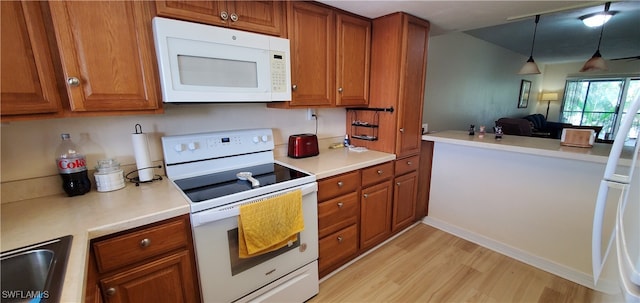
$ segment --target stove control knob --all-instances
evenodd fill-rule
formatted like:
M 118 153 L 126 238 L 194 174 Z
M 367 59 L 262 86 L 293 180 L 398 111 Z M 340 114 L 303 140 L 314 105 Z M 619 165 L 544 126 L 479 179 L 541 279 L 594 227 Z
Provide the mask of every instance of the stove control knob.
M 267 135 L 263 135 L 261 138 L 263 142 L 268 142 L 268 138 L 269 139 Z
M 257 144 L 258 143 L 260 142 L 260 138 L 258 136 L 254 136 L 252 139 L 253 142 Z
M 196 142 L 192 142 L 188 144 L 188 149 L 192 151 L 196 150 L 198 147 Z
M 183 145 L 185 144 L 177 144 L 174 146 L 174 150 L 177 152 L 181 152 L 184 151 L 185 146 Z

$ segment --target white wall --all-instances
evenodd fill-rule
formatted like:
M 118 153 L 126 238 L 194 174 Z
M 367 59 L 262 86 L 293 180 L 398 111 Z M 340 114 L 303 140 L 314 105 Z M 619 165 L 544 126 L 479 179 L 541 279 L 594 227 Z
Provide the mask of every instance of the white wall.
M 55 163 L 55 151 L 60 141 L 60 134 L 67 132 L 71 134 L 73 140 L 78 143 L 87 155 L 87 160 L 92 169 L 97 160 L 108 157 L 117 159 L 121 164 L 135 164 L 131 139 L 135 123 L 141 125 L 149 140 L 152 161 L 163 159 L 160 137 L 164 135 L 249 128 L 270 128 L 274 129 L 275 145 L 286 144 L 289 135 L 299 133 L 315 133 L 315 121 L 306 121 L 306 110 L 298 110 L 268 109 L 265 104 L 192 104 L 182 105 L 164 104 L 165 113 L 160 115 L 121 116 L 54 119 L 5 123 L 0 126 L 1 134 L 1 181 L 3 182 L 57 175 Z M 319 117 L 318 124 L 318 135 L 319 139 L 344 136 L 346 112 L 343 108 L 316 110 Z
M 448 130 L 466 130 L 470 124 L 481 125 L 491 128 L 495 125 L 494 121 L 502 117 L 521 117 L 535 111 L 541 79 L 541 75 L 517 75 L 518 71 L 527 59 L 521 55 L 463 33 L 454 33 L 445 35 L 430 37 L 425 89 L 423 121 L 429 124 L 429 131 Z M 527 108 L 517 108 L 521 79 L 532 80 L 531 94 Z
M 542 92 L 558 92 L 560 101 L 550 103 L 548 121 L 559 121 L 559 114 L 566 78 L 570 77 L 631 75 L 640 73 L 640 60 L 630 61 L 607 61 L 609 70 L 603 73 L 578 73 L 585 61 L 560 64 L 537 64 L 542 71 L 542 75 L 518 75 L 517 72 L 527 59 L 521 55 L 463 33 L 453 33 L 445 35 L 430 37 L 424 100 L 423 121 L 429 124 L 429 131 L 448 130 L 466 130 L 470 124 L 494 126 L 494 121 L 501 117 L 521 117 L 531 113 L 539 113 L 546 114 L 547 102 L 538 100 Z M 532 80 L 532 91 L 527 108 L 517 109 L 517 103 L 521 79 Z

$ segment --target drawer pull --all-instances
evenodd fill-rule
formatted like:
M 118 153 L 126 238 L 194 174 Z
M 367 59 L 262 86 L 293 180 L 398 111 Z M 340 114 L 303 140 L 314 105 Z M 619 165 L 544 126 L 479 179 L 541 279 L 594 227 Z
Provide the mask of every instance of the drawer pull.
M 379 170 L 377 171 L 378 175 L 382 175 L 384 171 L 383 170 Z
M 397 182 L 396 185 L 399 186 L 402 184 L 399 182 Z
M 337 183 L 338 187 L 343 187 L 344 183 L 341 181 L 340 181 Z
M 116 293 L 116 289 L 112 287 L 110 289 L 109 287 L 106 291 L 106 295 L 108 296 L 112 296 Z
M 338 243 L 342 243 L 343 239 L 343 237 L 342 236 L 338 236 L 337 239 Z
M 338 202 L 337 204 L 338 208 L 342 208 L 344 205 L 344 203 L 342 202 Z
M 140 242 L 140 247 L 146 248 L 146 247 L 150 246 L 151 242 L 150 239 L 146 238 L 141 241 Z
M 230 16 L 231 21 L 234 22 L 238 21 L 238 15 L 234 13 L 233 12 Z
M 368 194 L 364 193 L 366 194 L 363 194 L 364 199 L 365 198 L 368 198 Z
M 407 165 L 412 165 L 412 162 L 411 161 L 407 161 Z

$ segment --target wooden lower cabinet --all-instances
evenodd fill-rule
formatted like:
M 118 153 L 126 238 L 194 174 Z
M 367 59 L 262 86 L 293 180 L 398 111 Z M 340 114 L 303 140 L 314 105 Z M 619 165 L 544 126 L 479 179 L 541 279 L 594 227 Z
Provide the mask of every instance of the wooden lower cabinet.
M 393 232 L 401 230 L 413 224 L 415 220 L 416 201 L 418 181 L 418 174 L 416 170 L 409 173 L 395 178 L 394 183 L 394 189 L 392 229 Z
M 357 255 L 358 251 L 358 224 L 352 224 L 352 225 L 319 239 L 319 275 L 322 277 L 346 263 Z
M 107 277 L 100 280 L 100 287 L 107 296 L 107 302 L 197 302 L 198 298 L 195 287 L 191 279 L 186 279 L 194 275 L 189 256 L 189 251 L 182 250 L 153 261 Z
M 357 255 L 358 251 L 359 190 L 361 181 L 359 170 L 323 179 L 318 182 L 318 227 L 319 249 L 319 275 L 322 277 L 346 263 Z
M 412 225 L 416 220 L 416 199 L 418 187 L 418 174 L 417 169 L 421 159 L 417 155 L 394 161 L 390 161 L 332 177 L 319 180 L 318 185 L 319 275 L 323 277 L 347 263 L 363 253 L 388 239 L 394 234 Z
M 415 219 L 419 220 L 428 215 L 428 211 L 432 165 L 434 142 L 432 141 L 422 141 L 420 156 L 419 173 L 419 181 Z
M 391 181 L 388 181 L 362 189 L 361 202 L 361 212 L 360 245 L 362 250 L 370 248 L 388 238 L 391 232 L 391 227 L 390 216 L 391 218 L 392 186 Z
M 190 224 L 189 215 L 183 215 L 178 217 L 120 233 L 112 236 L 107 236 L 92 240 L 87 277 L 86 302 L 200 302 L 200 295 Z

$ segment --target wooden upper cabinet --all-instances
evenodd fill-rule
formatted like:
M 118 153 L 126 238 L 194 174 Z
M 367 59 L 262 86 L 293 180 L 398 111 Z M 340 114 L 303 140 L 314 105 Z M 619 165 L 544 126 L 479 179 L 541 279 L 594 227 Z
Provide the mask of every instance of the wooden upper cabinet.
M 380 113 L 379 118 L 378 141 L 357 141 L 362 145 L 371 149 L 396 154 L 397 158 L 402 158 L 418 154 L 421 146 L 421 132 L 425 79 L 428 46 L 429 22 L 404 13 L 393 13 L 373 20 L 371 62 L 371 78 L 369 107 L 376 107 L 383 108 L 394 107 L 395 111 L 391 113 Z M 352 122 L 347 120 L 347 126 Z
M 340 12 L 327 6 L 310 2 L 292 1 L 288 3 L 287 30 L 291 45 L 292 93 L 292 102 L 282 102 L 270 103 L 269 107 L 321 107 L 344 106 L 364 106 L 368 105 L 369 87 L 371 36 L 371 20 Z
M 336 105 L 341 106 L 366 106 L 368 103 L 369 91 L 371 22 L 364 19 L 342 14 L 337 14 L 337 57 L 336 84 L 337 88 Z
M 71 111 L 83 112 L 90 111 L 115 111 L 154 110 L 160 108 L 160 98 L 157 71 L 152 34 L 151 21 L 154 14 L 151 3 L 143 1 L 51 1 L 49 3 L 68 93 Z
M 42 7 L 40 2 L 0 1 L 1 21 L 1 64 L 0 71 L 2 75 L 0 87 L 1 96 L 0 109 L 3 120 L 8 117 L 18 115 L 41 114 L 55 114 L 61 110 L 61 100 L 56 84 L 52 50 L 48 43 Z
M 281 1 L 156 1 L 157 14 L 160 16 L 232 28 L 277 36 L 285 37 L 285 2 Z
M 403 32 L 406 39 L 406 53 L 401 66 L 401 73 L 402 77 L 401 88 L 398 105 L 398 133 L 396 144 L 396 154 L 398 158 L 419 153 L 421 145 L 421 134 L 425 79 L 427 57 L 429 25 L 426 21 L 411 16 L 407 16 L 407 20 L 404 24 Z
M 292 99 L 289 105 L 302 107 L 317 106 L 329 106 L 334 104 L 335 62 L 335 15 L 332 9 L 307 2 L 291 1 L 289 5 L 288 16 L 288 34 L 290 41 L 291 57 Z

